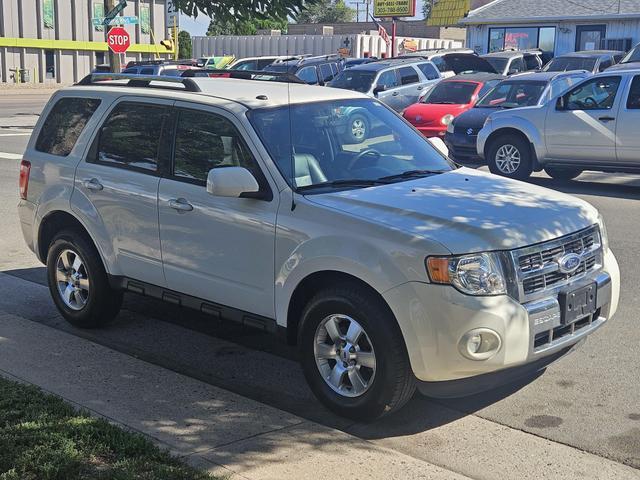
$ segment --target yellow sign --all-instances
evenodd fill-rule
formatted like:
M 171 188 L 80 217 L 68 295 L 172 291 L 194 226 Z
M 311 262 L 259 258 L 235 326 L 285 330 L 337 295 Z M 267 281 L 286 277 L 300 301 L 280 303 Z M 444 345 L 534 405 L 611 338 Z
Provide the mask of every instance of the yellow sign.
M 416 0 L 374 0 L 374 17 L 411 17 L 415 16 L 416 10 Z
M 427 21 L 427 26 L 453 26 L 458 25 L 459 21 L 467 15 L 470 10 L 470 0 L 437 0 Z

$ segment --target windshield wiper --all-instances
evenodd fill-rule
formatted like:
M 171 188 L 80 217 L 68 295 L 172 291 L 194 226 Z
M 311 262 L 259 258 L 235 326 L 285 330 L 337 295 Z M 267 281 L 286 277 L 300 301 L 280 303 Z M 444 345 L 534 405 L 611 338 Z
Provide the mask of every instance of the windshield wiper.
M 320 188 L 329 187 L 329 188 L 352 187 L 363 187 L 387 184 L 390 183 L 384 179 L 339 179 L 335 180 L 302 186 L 296 188 L 297 192 Z
M 435 175 L 444 173 L 447 171 L 437 170 L 409 170 L 398 174 L 381 177 L 381 178 L 377 180 L 385 181 L 390 181 L 398 179 L 403 179 L 418 178 L 430 175 Z

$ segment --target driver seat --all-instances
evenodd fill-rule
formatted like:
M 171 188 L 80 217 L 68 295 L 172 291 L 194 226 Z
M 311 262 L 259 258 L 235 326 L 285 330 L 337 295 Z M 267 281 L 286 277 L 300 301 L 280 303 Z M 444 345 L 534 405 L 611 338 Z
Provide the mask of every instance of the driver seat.
M 326 182 L 327 178 L 323 172 L 317 159 L 313 155 L 305 153 L 294 154 L 294 179 L 296 187 L 300 187 L 319 183 Z

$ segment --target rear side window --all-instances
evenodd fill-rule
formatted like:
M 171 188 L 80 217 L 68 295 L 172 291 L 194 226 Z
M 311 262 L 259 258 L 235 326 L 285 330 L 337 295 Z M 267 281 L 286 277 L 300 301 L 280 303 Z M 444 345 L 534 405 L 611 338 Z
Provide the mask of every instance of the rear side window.
M 330 64 L 323 64 L 321 65 L 320 66 L 320 72 L 322 77 L 322 81 L 324 82 L 328 82 L 332 80 L 333 78 L 333 73 Z
M 145 75 L 153 75 L 154 73 L 154 69 L 152 68 L 143 68 L 140 70 L 140 74 Z
M 434 66 L 429 63 L 419 63 L 418 67 L 426 77 L 429 80 L 434 80 L 440 78 L 440 76 L 438 72 Z
M 162 130 L 167 114 L 167 108 L 163 106 L 131 102 L 123 102 L 116 106 L 103 125 L 100 132 L 97 155 L 97 162 L 157 172 L 159 142 Z
M 54 106 L 46 119 L 36 142 L 36 150 L 42 152 L 60 156 L 68 156 L 87 123 L 100 104 L 101 100 L 86 98 L 61 98 Z
M 402 85 L 406 85 L 420 82 L 419 81 L 419 77 L 417 72 L 414 68 L 410 67 L 403 67 L 399 69 L 399 71 Z
M 300 79 L 309 84 L 314 85 L 318 83 L 318 79 L 315 66 L 309 66 L 303 68 L 298 71 L 297 75 Z
M 602 59 L 600 64 L 598 68 L 599 72 L 602 72 L 608 68 L 613 65 L 612 59 L 610 58 L 606 58 Z

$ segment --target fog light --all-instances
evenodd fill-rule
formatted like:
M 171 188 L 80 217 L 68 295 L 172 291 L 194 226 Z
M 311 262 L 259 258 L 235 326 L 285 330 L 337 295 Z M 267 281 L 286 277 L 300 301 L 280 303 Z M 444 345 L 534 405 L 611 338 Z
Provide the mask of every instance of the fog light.
M 501 345 L 501 338 L 495 331 L 484 328 L 480 328 L 469 331 L 460 339 L 459 346 L 460 353 L 467 358 L 473 360 L 485 360 L 490 358 L 496 354 L 500 349 Z

